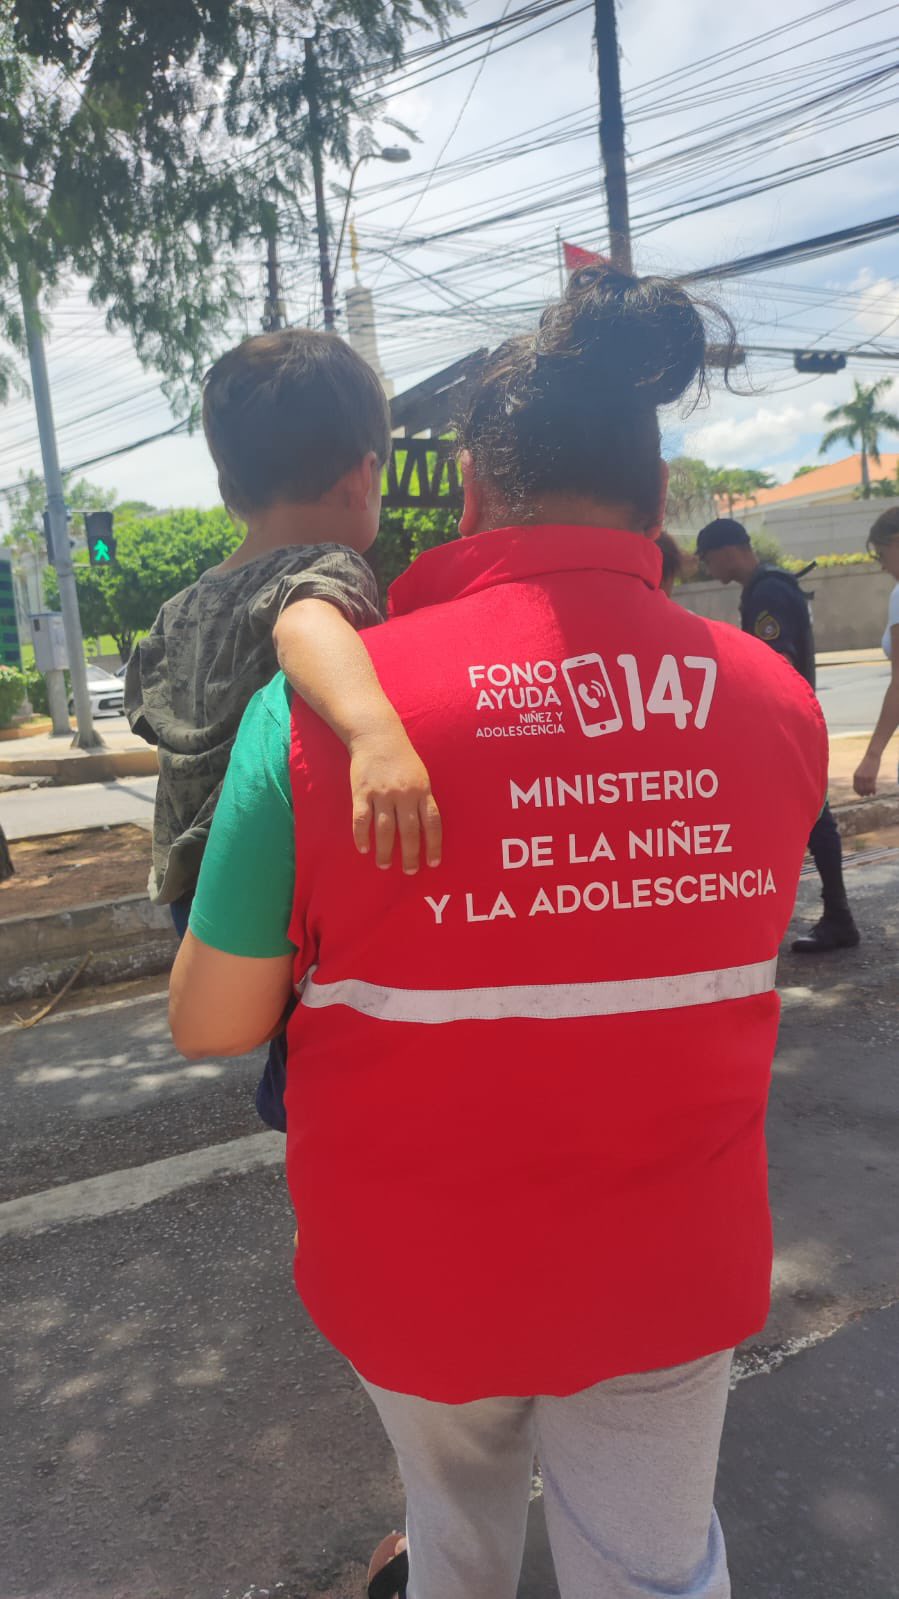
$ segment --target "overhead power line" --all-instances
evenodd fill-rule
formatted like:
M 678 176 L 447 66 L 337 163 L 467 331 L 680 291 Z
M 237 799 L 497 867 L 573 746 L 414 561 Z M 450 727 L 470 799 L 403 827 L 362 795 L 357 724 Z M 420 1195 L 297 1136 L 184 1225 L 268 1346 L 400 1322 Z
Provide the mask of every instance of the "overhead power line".
M 861 362 L 874 361 L 880 362 L 899 363 L 899 349 L 893 352 L 881 351 L 855 346 L 851 348 L 838 348 L 828 344 L 826 350 L 821 350 L 821 354 L 841 356 Z M 793 358 L 804 352 L 798 347 L 747 344 L 741 341 L 739 348 L 747 354 Z
M 67 477 L 74 473 L 133 452 L 147 445 L 187 432 L 190 425 L 189 419 L 183 419 L 171 427 L 117 448 L 70 465 L 63 468 L 63 476 Z M 11 495 L 27 487 L 27 480 L 21 480 L 16 483 L 0 487 L 0 495 Z
M 857 245 L 886 237 L 899 232 L 899 214 L 894 214 L 877 220 L 813 237 L 794 244 L 779 247 L 704 268 L 680 274 L 682 281 L 689 282 L 744 276 L 764 271 L 776 264 L 817 259 Z

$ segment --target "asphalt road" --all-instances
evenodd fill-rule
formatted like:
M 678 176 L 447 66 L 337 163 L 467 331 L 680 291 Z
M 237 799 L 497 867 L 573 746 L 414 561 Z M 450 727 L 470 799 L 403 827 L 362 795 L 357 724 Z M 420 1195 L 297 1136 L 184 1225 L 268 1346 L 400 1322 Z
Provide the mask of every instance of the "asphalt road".
M 124 823 L 136 823 L 149 829 L 152 824 L 156 781 L 155 777 L 124 778 L 111 782 L 28 789 L 22 788 L 0 792 L 0 820 L 8 839 L 43 836 L 67 830 Z
M 0 794 L 0 820 L 9 839 L 50 834 L 65 829 L 128 822 L 151 826 L 155 778 L 135 778 L 104 784 L 79 785 L 59 789 L 19 790 Z M 819 670 L 818 688 L 828 727 L 832 734 L 864 733 L 874 728 L 889 675 L 889 666 L 885 663 L 825 667 Z M 108 718 L 99 727 L 126 727 L 125 718 Z
M 171 1050 L 160 995 L 93 1002 L 26 1031 L 0 1030 L 0 1070 L 7 1135 L 0 1170 L 0 1360 L 11 1379 L 0 1443 L 0 1594 L 5 1599 L 264 1599 L 345 1599 L 362 1594 L 363 1563 L 381 1535 L 402 1518 L 400 1485 L 376 1417 L 345 1364 L 317 1335 L 294 1296 L 289 1272 L 293 1226 L 281 1171 L 282 1139 L 258 1128 L 251 1102 L 259 1061 L 183 1063 Z M 895 1599 L 899 1590 L 899 1493 L 895 1366 L 899 1315 L 899 1075 L 896 1071 L 896 1000 L 899 965 L 899 855 L 849 869 L 853 901 L 866 939 L 860 950 L 811 964 L 785 955 L 781 973 L 784 1015 L 768 1126 L 778 1251 L 773 1310 L 765 1333 L 741 1354 L 724 1440 L 719 1495 L 737 1599 Z M 539 1496 L 534 1500 L 520 1599 L 552 1599 L 554 1588 Z M 817 884 L 810 878 L 800 888 L 803 918 L 815 911 Z M 398 1312 L 393 1277 L 386 1303 Z
M 875 725 L 890 676 L 890 664 L 884 660 L 874 663 L 865 663 L 848 666 L 831 666 L 818 668 L 817 688 L 830 734 L 869 733 Z

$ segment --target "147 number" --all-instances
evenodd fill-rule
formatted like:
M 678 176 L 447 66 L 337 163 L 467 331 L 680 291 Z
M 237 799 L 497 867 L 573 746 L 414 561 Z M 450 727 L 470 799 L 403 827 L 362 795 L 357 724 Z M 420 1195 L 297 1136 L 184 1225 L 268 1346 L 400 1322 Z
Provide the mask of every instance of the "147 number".
M 671 654 L 664 655 L 648 696 L 644 695 L 637 659 L 633 654 L 621 654 L 617 659 L 625 677 L 632 723 L 635 730 L 645 730 L 647 715 L 672 717 L 677 728 L 682 730 L 687 728 L 695 704 L 685 696 L 679 661 Z M 692 724 L 698 729 L 704 728 L 707 722 L 717 678 L 717 662 L 711 658 L 688 656 L 682 662 L 685 671 L 703 674 Z

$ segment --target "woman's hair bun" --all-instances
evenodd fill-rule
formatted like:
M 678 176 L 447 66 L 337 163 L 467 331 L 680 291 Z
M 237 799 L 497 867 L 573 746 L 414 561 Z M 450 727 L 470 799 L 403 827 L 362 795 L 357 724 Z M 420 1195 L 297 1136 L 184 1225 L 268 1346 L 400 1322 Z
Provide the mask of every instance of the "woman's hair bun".
M 624 524 L 650 529 L 657 524 L 662 487 L 658 407 L 675 402 L 693 388 L 696 402 L 703 395 L 708 354 L 707 329 L 715 329 L 715 364 L 729 369 L 736 350 L 736 334 L 730 319 L 710 303 L 696 302 L 681 283 L 658 278 L 635 278 L 602 263 L 575 271 L 561 300 L 546 307 L 536 333 L 516 336 L 491 354 L 468 393 L 458 432 L 462 447 L 471 452 L 477 477 L 497 494 L 506 514 L 527 521 L 541 513 L 547 495 L 581 496 L 596 503 L 604 517 L 627 509 Z
M 697 379 L 703 387 L 707 345 L 705 324 L 700 310 L 679 283 L 661 278 L 630 276 L 605 263 L 582 267 L 572 274 L 562 299 L 548 306 L 542 317 L 536 343 L 537 367 L 570 381 L 575 364 L 587 378 L 604 386 L 613 404 L 631 394 L 656 407 L 677 401 Z

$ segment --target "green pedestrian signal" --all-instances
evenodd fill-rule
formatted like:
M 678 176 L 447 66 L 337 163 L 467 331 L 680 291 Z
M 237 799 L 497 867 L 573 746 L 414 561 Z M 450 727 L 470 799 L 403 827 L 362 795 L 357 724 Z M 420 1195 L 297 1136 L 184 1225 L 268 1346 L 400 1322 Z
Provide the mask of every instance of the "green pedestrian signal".
M 111 566 L 115 558 L 116 550 L 116 540 L 112 530 L 114 514 L 110 511 L 85 512 L 84 518 L 90 565 L 100 567 Z

